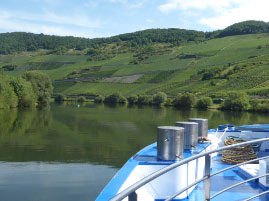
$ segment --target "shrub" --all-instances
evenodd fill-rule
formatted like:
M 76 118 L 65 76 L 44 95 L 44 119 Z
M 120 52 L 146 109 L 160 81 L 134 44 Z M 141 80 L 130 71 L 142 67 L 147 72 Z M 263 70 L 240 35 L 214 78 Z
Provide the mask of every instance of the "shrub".
M 10 83 L 12 79 L 8 76 L 2 75 L 0 73 L 0 108 L 10 108 L 17 107 L 18 103 L 18 99 L 15 92 L 14 93 L 14 89 Z
M 173 99 L 171 98 L 167 98 L 166 102 L 165 103 L 166 106 L 172 106 L 173 104 Z
M 88 55 L 95 56 L 99 54 L 99 50 L 93 48 L 89 48 L 86 54 Z
M 268 103 L 264 103 L 262 104 L 258 104 L 256 109 L 255 110 L 255 111 L 267 113 L 269 112 L 269 104 Z
M 95 98 L 94 102 L 97 103 L 103 103 L 104 101 L 104 96 L 100 95 L 99 96 Z
M 173 105 L 177 107 L 178 105 L 179 107 L 179 103 L 182 95 L 180 92 L 173 101 Z
M 35 72 L 31 71 L 29 72 L 25 72 L 22 77 L 23 78 L 28 81 L 30 81 L 31 84 L 33 88 L 33 90 L 37 97 L 37 102 L 38 106 L 45 106 L 49 104 L 50 98 L 52 94 L 53 90 L 52 84 L 50 79 L 47 75 L 40 72 Z
M 210 86 L 216 86 L 217 83 L 216 80 L 211 80 L 210 82 Z
M 132 95 L 127 98 L 128 102 L 128 104 L 133 105 L 131 104 L 136 104 L 138 100 L 138 96 L 136 95 Z
M 259 101 L 255 99 L 253 99 L 249 101 L 251 108 L 251 110 L 257 110 L 257 109 L 259 105 Z
M 167 95 L 166 94 L 162 92 L 159 92 L 153 96 L 153 104 L 156 105 L 161 105 L 165 103 L 167 99 Z
M 16 94 L 18 98 L 18 106 L 21 107 L 30 107 L 34 106 L 37 102 L 37 98 L 32 87 L 31 83 L 21 78 L 14 78 L 10 83 L 13 87 Z
M 115 104 L 116 103 L 120 103 L 120 101 L 124 101 L 122 100 L 126 97 L 124 97 L 119 93 L 114 93 L 110 95 L 105 98 L 104 101 L 106 103 L 111 103 Z
M 152 96 L 148 95 L 139 95 L 138 98 L 137 104 L 140 105 L 148 105 L 152 104 Z
M 123 96 L 120 96 L 118 103 L 122 104 L 126 104 L 127 103 L 127 99 Z
M 249 105 L 249 98 L 247 94 L 245 93 L 235 92 L 232 92 L 228 93 L 228 96 L 224 101 L 223 105 L 221 107 L 222 109 L 231 110 L 241 111 L 242 110 L 247 110 Z
M 213 102 L 211 98 L 209 97 L 203 97 L 201 98 L 197 101 L 196 107 L 197 106 L 199 108 L 207 109 L 209 106 L 213 105 Z
M 257 48 L 258 49 L 262 49 L 262 45 L 258 45 Z
M 173 102 L 174 106 L 178 107 L 182 107 L 189 108 L 193 107 L 196 101 L 196 99 L 194 95 L 190 93 L 186 92 L 188 93 L 180 94 L 179 93 Z
M 62 94 L 58 94 L 57 96 L 56 94 L 55 101 L 58 102 L 63 102 L 66 98 L 66 96 Z
M 86 97 L 82 96 L 78 98 L 78 102 L 86 102 L 87 101 Z

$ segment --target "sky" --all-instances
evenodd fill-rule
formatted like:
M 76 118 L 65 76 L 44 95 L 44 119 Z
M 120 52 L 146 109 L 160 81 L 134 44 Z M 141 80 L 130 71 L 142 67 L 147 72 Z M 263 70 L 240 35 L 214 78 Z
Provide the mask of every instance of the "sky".
M 69 36 L 73 36 L 89 38 L 106 37 L 153 28 L 175 28 L 188 29 L 202 31 L 211 31 L 221 29 L 238 22 L 249 20 L 259 20 L 269 22 L 269 16 L 268 12 L 269 4 L 269 0 L 0 0 L 0 33 L 13 32 L 22 32 L 41 33 L 50 35 Z

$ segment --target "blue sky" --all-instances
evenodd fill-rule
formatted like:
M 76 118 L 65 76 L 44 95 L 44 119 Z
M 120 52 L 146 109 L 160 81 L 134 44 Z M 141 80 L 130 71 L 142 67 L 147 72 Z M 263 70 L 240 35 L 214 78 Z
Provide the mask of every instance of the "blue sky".
M 246 20 L 262 20 L 268 22 L 269 18 L 268 10 L 269 4 L 269 0 L 0 0 L 0 31 L 1 33 L 18 31 L 66 36 L 67 35 L 91 38 L 112 36 L 117 34 L 126 33 L 152 28 L 179 28 L 206 31 L 210 31 L 224 28 L 234 23 Z

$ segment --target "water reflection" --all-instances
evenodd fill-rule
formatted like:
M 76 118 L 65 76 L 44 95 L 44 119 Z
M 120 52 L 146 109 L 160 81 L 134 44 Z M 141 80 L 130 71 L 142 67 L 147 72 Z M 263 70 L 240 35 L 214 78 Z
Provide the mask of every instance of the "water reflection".
M 1 125 L 0 123 L 1 135 L 2 137 L 12 133 L 17 135 L 25 133 L 29 129 L 37 129 L 46 132 L 49 126 L 50 126 L 51 118 L 50 108 L 49 107 L 41 110 L 36 109 L 22 110 L 15 109 L 7 110 L 0 110 L 0 117 Z
M 1 120 L 0 129 L 1 130 L 0 137 L 0 161 L 23 161 L 36 160 L 32 158 L 33 154 L 32 150 L 38 151 L 44 149 L 44 142 L 42 136 L 47 134 L 49 127 L 51 123 L 51 114 L 49 108 L 41 110 L 32 109 L 34 110 L 19 110 L 15 109 L 11 110 L 0 110 L 0 122 Z
M 49 108 L 41 110 L 0 110 L 0 127 L 1 131 L 0 138 L 0 161 L 34 161 L 57 162 L 91 162 L 91 163 L 108 165 L 116 167 L 121 167 L 126 160 L 140 149 L 156 140 L 156 127 L 164 125 L 174 125 L 176 121 L 187 121 L 189 117 L 209 118 L 209 128 L 213 128 L 220 124 L 233 124 L 238 125 L 258 123 L 268 123 L 269 117 L 263 114 L 240 112 L 224 112 L 216 110 L 180 110 L 168 107 L 140 107 L 134 106 L 130 107 L 122 105 L 120 106 L 111 106 L 91 104 L 86 104 L 79 107 L 75 104 L 66 103 L 68 104 L 54 104 Z

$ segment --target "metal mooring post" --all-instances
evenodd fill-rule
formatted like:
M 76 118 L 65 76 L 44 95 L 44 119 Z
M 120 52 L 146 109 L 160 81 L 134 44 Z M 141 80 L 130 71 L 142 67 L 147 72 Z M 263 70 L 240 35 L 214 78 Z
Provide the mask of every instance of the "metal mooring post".
M 137 196 L 136 192 L 132 192 L 128 197 L 128 201 L 137 201 Z
M 205 177 L 207 177 L 204 182 L 205 186 L 205 199 L 206 201 L 210 201 L 210 174 L 211 158 L 209 154 L 205 156 Z

